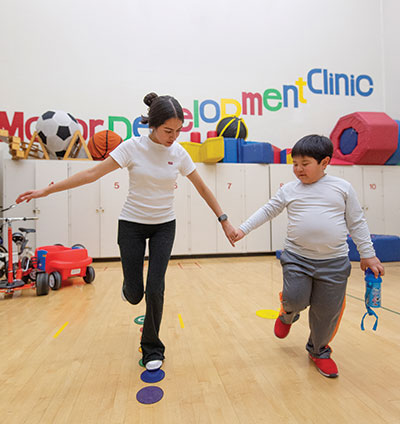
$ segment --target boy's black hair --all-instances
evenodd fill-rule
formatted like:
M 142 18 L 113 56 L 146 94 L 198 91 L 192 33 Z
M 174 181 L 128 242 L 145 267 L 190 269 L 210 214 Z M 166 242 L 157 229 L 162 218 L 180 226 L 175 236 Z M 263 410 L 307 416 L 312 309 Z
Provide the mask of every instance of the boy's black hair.
M 327 137 L 314 134 L 305 136 L 298 141 L 296 143 L 292 149 L 291 153 L 292 157 L 304 156 L 308 156 L 314 158 L 319 163 L 326 157 L 332 158 L 333 152 L 333 145 L 331 141 L 328 137 Z

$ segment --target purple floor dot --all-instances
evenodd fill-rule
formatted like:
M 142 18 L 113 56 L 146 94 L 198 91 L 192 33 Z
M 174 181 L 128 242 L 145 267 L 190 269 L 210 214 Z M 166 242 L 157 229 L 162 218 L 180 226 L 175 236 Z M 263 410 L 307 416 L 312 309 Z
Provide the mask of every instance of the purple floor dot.
M 147 370 L 142 372 L 141 376 L 141 380 L 147 383 L 153 383 L 161 381 L 165 376 L 165 372 L 161 369 L 158 369 L 154 371 L 149 371 Z
M 139 402 L 145 404 L 150 404 L 155 403 L 161 400 L 163 396 L 164 393 L 162 389 L 156 386 L 148 386 L 143 388 L 137 393 L 136 397 L 138 401 Z

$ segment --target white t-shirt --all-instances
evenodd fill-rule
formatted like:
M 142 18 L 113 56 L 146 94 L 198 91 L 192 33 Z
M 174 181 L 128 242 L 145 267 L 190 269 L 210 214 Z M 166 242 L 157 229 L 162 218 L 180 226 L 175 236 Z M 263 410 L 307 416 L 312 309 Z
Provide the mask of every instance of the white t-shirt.
M 347 235 L 349 232 L 362 258 L 367 258 L 375 256 L 375 252 L 371 240 L 368 226 L 354 190 L 350 183 L 342 179 L 332 176 L 326 175 L 313 184 L 304 184 L 297 179 L 282 186 L 273 198 L 252 215 L 240 227 L 245 234 L 277 216 L 286 206 L 288 218 L 287 234 L 284 245 L 285 249 L 301 256 L 313 259 L 328 259 L 348 255 Z
M 186 176 L 193 172 L 196 168 L 191 158 L 187 152 L 179 143 L 175 142 L 169 147 L 153 142 L 147 135 L 136 138 L 132 138 L 122 143 L 109 154 L 118 164 L 122 168 L 126 167 L 129 172 L 129 192 L 119 218 L 128 221 L 147 224 L 159 224 L 176 219 L 173 206 L 175 185 L 179 173 Z

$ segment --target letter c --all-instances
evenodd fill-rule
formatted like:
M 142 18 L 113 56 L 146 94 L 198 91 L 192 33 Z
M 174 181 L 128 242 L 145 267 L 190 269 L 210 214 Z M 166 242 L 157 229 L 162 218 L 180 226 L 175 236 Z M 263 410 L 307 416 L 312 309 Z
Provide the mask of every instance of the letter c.
M 313 87 L 312 78 L 313 75 L 318 73 L 321 74 L 322 72 L 323 71 L 319 68 L 314 68 L 309 71 L 307 75 L 307 84 L 311 92 L 315 93 L 316 94 L 323 94 L 322 89 L 317 89 Z
M 373 91 L 373 81 L 371 77 L 367 75 L 359 75 L 356 80 L 356 90 L 359 95 L 366 97 L 371 95 Z M 362 91 L 360 86 L 361 81 L 365 79 L 369 82 L 369 89 L 366 91 Z

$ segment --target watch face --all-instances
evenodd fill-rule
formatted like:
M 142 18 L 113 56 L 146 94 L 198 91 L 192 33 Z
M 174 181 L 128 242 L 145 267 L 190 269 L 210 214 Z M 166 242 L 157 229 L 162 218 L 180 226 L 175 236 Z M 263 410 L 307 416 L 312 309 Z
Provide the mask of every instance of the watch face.
M 226 221 L 228 217 L 227 216 L 226 214 L 222 214 L 219 218 L 218 216 L 219 223 L 220 222 Z

